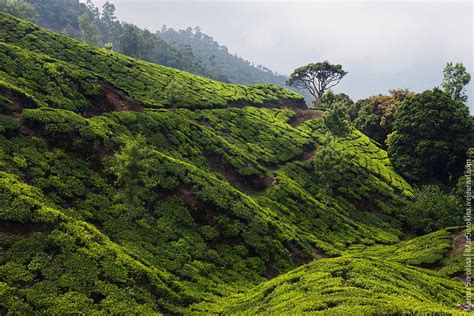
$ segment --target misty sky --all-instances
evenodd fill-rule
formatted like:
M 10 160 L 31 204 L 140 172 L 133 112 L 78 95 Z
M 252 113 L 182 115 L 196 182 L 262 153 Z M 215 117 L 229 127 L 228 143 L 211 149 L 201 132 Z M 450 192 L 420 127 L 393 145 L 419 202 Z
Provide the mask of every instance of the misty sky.
M 463 62 L 473 76 L 473 2 L 438 2 L 434 1 L 412 2 L 380 2 L 334 1 L 330 2 L 268 1 L 175 1 L 143 0 L 110 0 L 116 6 L 118 18 L 122 21 L 130 22 L 153 31 L 160 30 L 163 24 L 178 29 L 197 26 L 231 51 L 256 64 L 262 64 L 279 73 L 288 74 L 296 67 L 312 62 L 327 60 L 333 63 L 340 63 L 349 73 L 335 90 L 344 92 L 357 99 L 380 93 L 384 93 L 393 88 L 408 88 L 419 92 L 439 85 L 442 79 L 442 71 L 447 61 Z M 473 92 L 469 90 L 471 112 L 474 112 Z M 95 0 L 96 5 L 102 5 L 106 0 Z

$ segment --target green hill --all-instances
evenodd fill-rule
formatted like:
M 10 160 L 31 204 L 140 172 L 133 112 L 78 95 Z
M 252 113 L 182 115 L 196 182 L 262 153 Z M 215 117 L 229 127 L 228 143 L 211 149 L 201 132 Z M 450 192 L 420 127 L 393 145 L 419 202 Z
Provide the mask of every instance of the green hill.
M 279 314 L 307 313 L 314 314 L 347 315 L 416 314 L 456 314 L 461 312 L 445 306 L 453 306 L 464 299 L 464 287 L 459 281 L 447 280 L 438 276 L 431 271 L 402 265 L 398 263 L 370 258 L 360 258 L 348 256 L 318 260 L 260 285 L 242 294 L 236 295 L 219 300 L 215 303 L 202 303 L 193 307 L 195 311 L 208 312 L 258 314 L 274 313 Z
M 391 311 L 455 312 L 454 306 L 462 301 L 462 284 L 456 279 L 459 264 L 449 258 L 448 245 L 423 249 L 427 266 L 406 259 L 398 261 L 386 254 L 396 250 L 410 251 L 407 242 L 399 243 L 404 234 L 399 207 L 414 197 L 412 187 L 394 171 L 385 151 L 355 128 L 346 137 L 333 137 L 323 124 L 321 111 L 305 110 L 301 96 L 276 86 L 225 84 L 99 49 L 39 28 L 5 14 L 0 15 L 0 273 L 0 314 L 133 313 L 248 312 L 278 312 L 327 310 L 336 313 L 353 309 L 360 312 Z M 341 164 L 329 174 L 320 157 L 327 151 Z M 440 262 L 437 271 L 427 264 Z M 283 304 L 290 295 L 295 303 Z
M 453 259 L 458 258 L 463 249 L 459 247 L 459 242 L 463 236 L 459 228 L 449 228 L 393 245 L 369 246 L 362 250 L 358 245 L 340 257 L 336 258 L 318 260 L 291 271 L 243 292 L 224 298 L 214 297 L 207 302 L 203 302 L 192 306 L 191 310 L 202 313 L 208 312 L 257 314 L 270 313 L 283 314 L 292 313 L 328 314 L 335 315 L 348 314 L 353 315 L 388 314 L 463 314 L 460 310 L 445 307 L 452 306 L 464 299 L 465 289 L 459 280 L 445 278 L 448 266 L 453 273 L 453 267 L 457 266 L 456 272 L 449 275 L 454 275 L 465 269 L 458 264 L 453 264 Z M 425 268 L 437 266 L 435 271 Z
M 67 35 L 79 40 L 102 47 L 108 45 L 115 51 L 136 58 L 142 59 L 162 65 L 187 71 L 191 73 L 222 81 L 229 81 L 220 70 L 204 64 L 199 57 L 194 55 L 191 49 L 174 46 L 157 37 L 149 31 L 138 27 L 125 21 L 119 21 L 115 15 L 115 8 L 113 4 L 107 1 L 102 8 L 96 8 L 93 4 L 86 1 L 72 0 L 21 0 L 9 1 L 1 0 L 0 5 L 0 10 L 18 17 L 33 21 L 37 21 L 38 25 L 52 31 Z M 259 81 L 267 83 L 272 83 L 265 81 Z
M 42 30 L 31 24 L 4 14 L 0 13 L 0 33 L 2 66 L 0 70 L 6 83 L 2 83 L 3 89 L 10 89 L 34 99 L 36 104 L 75 110 L 89 106 L 97 99 L 112 94 L 108 99 L 119 99 L 129 97 L 140 105 L 151 107 L 175 106 L 195 108 L 224 107 L 229 103 L 237 102 L 259 105 L 284 99 L 303 106 L 302 96 L 277 86 L 265 85 L 244 86 L 219 82 L 155 64 L 136 60 L 122 55 L 75 41 L 68 37 Z M 67 105 L 75 102 L 75 108 Z
M 255 66 L 251 62 L 231 53 L 226 46 L 220 44 L 210 36 L 202 32 L 198 26 L 193 30 L 190 26 L 185 30 L 175 30 L 172 28 L 163 27 L 161 31 L 156 32 L 156 36 L 172 46 L 184 48 L 191 47 L 193 54 L 197 56 L 205 65 L 216 72 L 222 73 L 230 82 L 246 84 L 269 83 L 288 88 L 296 89 L 286 86 L 287 76 L 276 73 L 262 65 Z M 305 95 L 307 104 L 311 104 L 313 97 L 305 90 L 294 90 Z

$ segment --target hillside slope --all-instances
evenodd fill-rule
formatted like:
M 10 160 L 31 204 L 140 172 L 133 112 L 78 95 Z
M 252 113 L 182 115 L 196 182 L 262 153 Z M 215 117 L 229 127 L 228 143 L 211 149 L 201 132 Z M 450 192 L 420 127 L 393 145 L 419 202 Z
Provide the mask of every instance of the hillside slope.
M 446 275 L 459 275 L 464 269 L 459 258 L 464 250 L 460 243 L 464 236 L 459 227 L 453 227 L 392 245 L 369 246 L 361 250 L 362 245 L 356 246 L 341 257 L 328 259 L 321 259 L 305 265 L 245 291 L 226 297 L 213 297 L 209 301 L 193 305 L 190 309 L 199 313 L 212 312 L 231 314 L 244 312 L 250 314 L 277 313 L 301 313 L 339 315 L 400 314 L 463 314 L 462 310 L 451 308 L 464 299 L 465 288 L 457 279 L 445 279 Z M 427 267 L 436 268 L 428 271 Z
M 246 84 L 268 83 L 291 89 L 299 93 L 303 94 L 308 104 L 311 104 L 313 98 L 307 91 L 286 86 L 287 76 L 276 73 L 261 65 L 255 66 L 250 62 L 237 55 L 230 52 L 226 46 L 221 45 L 210 36 L 202 32 L 198 26 L 194 30 L 189 27 L 185 30 L 179 30 L 177 31 L 172 28 L 163 27 L 161 31 L 156 32 L 157 37 L 176 47 L 190 47 L 194 55 L 200 58 L 202 63 L 222 74 L 231 82 L 235 83 Z
M 192 307 L 197 311 L 206 312 L 263 314 L 270 313 L 284 314 L 289 313 L 299 313 L 343 315 L 420 314 L 457 314 L 462 312 L 445 306 L 454 306 L 463 299 L 464 287 L 459 281 L 445 279 L 438 276 L 431 271 L 402 265 L 398 263 L 370 258 L 360 258 L 348 256 L 318 260 L 260 285 L 243 294 L 227 297 L 212 304 L 202 304 Z
M 353 128 L 346 137 L 335 137 L 328 132 L 318 111 L 303 110 L 301 96 L 277 87 L 224 84 L 102 50 L 47 31 L 7 15 L 0 15 L 0 71 L 0 313 L 25 314 L 39 312 L 50 314 L 106 312 L 111 313 L 180 313 L 195 310 L 218 311 L 263 311 L 233 300 L 221 306 L 204 303 L 246 290 L 255 291 L 285 283 L 287 276 L 307 271 L 322 281 L 341 282 L 337 275 L 328 275 L 327 271 L 349 265 L 350 269 L 363 269 L 370 281 L 381 277 L 371 272 L 375 266 L 396 275 L 396 268 L 407 275 L 406 283 L 371 283 L 373 291 L 361 290 L 358 301 L 375 309 L 393 286 L 407 286 L 397 294 L 410 296 L 425 311 L 447 311 L 461 301 L 461 282 L 450 280 L 452 273 L 438 274 L 379 256 L 369 259 L 358 258 L 352 251 L 363 253 L 372 247 L 393 247 L 403 235 L 396 210 L 414 196 L 410 185 L 394 171 L 386 153 L 367 137 Z M 348 173 L 319 175 L 318 152 L 332 150 Z M 329 189 L 325 186 L 334 176 L 351 178 L 352 186 Z M 406 311 L 399 298 L 384 303 L 388 311 Z M 294 281 L 295 294 L 305 288 Z M 317 308 L 330 308 L 337 305 L 326 303 Z M 286 305 L 280 311 L 289 311 L 292 305 Z M 270 304 L 279 305 L 279 299 Z
M 23 0 L 32 6 L 27 15 L 23 10 L 14 10 L 15 4 L 10 2 L 0 4 L 0 10 L 15 15 L 20 18 L 37 20 L 38 25 L 54 32 L 65 34 L 79 40 L 81 39 L 89 43 L 93 43 L 97 46 L 102 47 L 106 44 L 111 44 L 114 51 L 136 58 L 142 59 L 162 65 L 187 71 L 191 73 L 222 81 L 228 81 L 220 71 L 206 65 L 188 49 L 173 46 L 160 39 L 147 30 L 138 27 L 125 21 L 119 21 L 115 15 L 115 6 L 109 2 L 100 11 L 93 5 L 84 1 L 74 0 Z M 79 22 L 80 16 L 88 18 L 82 21 L 91 22 L 93 35 L 85 36 Z M 122 41 L 123 38 L 128 38 L 128 43 Z
M 286 100 L 304 107 L 303 99 L 300 95 L 276 86 L 266 85 L 247 86 L 243 85 L 227 84 L 155 64 L 136 60 L 129 57 L 78 42 L 66 36 L 62 36 L 39 28 L 30 23 L 14 18 L 6 14 L 0 13 L 0 25 L 1 57 L 3 61 L 0 70 L 8 85 L 2 83 L 3 87 L 33 98 L 40 105 L 46 103 L 51 107 L 65 107 L 73 100 L 84 107 L 89 106 L 99 97 L 111 90 L 117 95 L 109 98 L 117 99 L 128 97 L 133 98 L 135 102 L 150 107 L 176 106 L 193 108 L 224 107 L 230 103 L 246 103 L 256 105 L 282 100 Z

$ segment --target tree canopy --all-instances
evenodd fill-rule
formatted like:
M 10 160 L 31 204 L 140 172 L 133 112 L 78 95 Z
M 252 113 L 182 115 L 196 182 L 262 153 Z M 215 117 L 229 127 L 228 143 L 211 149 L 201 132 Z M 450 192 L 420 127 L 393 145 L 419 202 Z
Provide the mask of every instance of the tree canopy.
M 438 186 L 430 185 L 422 186 L 420 190 L 416 195 L 416 200 L 407 204 L 402 212 L 406 218 L 404 221 L 415 233 L 421 234 L 428 233 L 463 222 L 464 210 L 462 206 L 462 199 L 457 198 L 454 194 L 450 194 L 442 191 Z
M 85 42 L 92 45 L 98 45 L 99 41 L 98 36 L 98 28 L 95 22 L 91 19 L 89 15 L 85 14 L 84 14 L 78 17 L 78 19 L 79 27 L 81 31 L 81 39 Z
M 326 114 L 324 118 L 324 123 L 326 127 L 330 133 L 336 136 L 344 136 L 349 132 L 349 128 L 347 124 L 347 114 L 343 104 L 339 103 L 335 103 L 332 107 Z
M 354 103 L 354 101 L 347 94 L 343 93 L 335 93 L 331 90 L 327 90 L 323 95 L 318 102 L 318 108 L 325 110 L 330 109 L 336 104 L 339 104 L 344 106 L 344 108 L 348 109 L 352 107 Z
M 355 127 L 381 144 L 384 144 L 386 138 L 392 131 L 392 125 L 396 109 L 400 106 L 404 99 L 415 93 L 405 89 L 395 89 L 389 91 L 390 95 L 376 95 L 365 99 L 359 100 L 349 108 L 349 116 Z
M 394 165 L 406 176 L 414 180 L 422 181 L 436 180 L 449 183 L 450 178 L 455 179 L 461 175 L 467 150 L 472 143 L 469 136 L 472 132 L 472 121 L 467 106 L 461 102 L 455 100 L 439 89 L 435 88 L 407 98 L 397 109 L 393 125 L 394 131 L 387 139 L 388 151 L 392 158 Z
M 294 70 L 287 81 L 287 85 L 295 87 L 307 89 L 309 92 L 317 101 L 322 97 L 325 91 L 337 85 L 340 81 L 347 73 L 347 72 L 343 70 L 341 65 L 337 64 L 331 64 L 327 61 L 324 62 L 312 63 Z
M 469 73 L 466 70 L 465 66 L 461 63 L 457 63 L 455 64 L 451 63 L 447 63 L 447 64 L 443 71 L 444 79 L 441 85 L 444 91 L 448 94 L 454 99 L 460 101 L 465 102 L 467 101 L 466 88 L 470 81 L 471 77 Z
M 0 0 L 0 11 L 5 12 L 18 17 L 29 20 L 33 22 L 37 22 L 38 18 L 38 13 L 34 7 L 30 4 L 24 1 L 20 0 Z

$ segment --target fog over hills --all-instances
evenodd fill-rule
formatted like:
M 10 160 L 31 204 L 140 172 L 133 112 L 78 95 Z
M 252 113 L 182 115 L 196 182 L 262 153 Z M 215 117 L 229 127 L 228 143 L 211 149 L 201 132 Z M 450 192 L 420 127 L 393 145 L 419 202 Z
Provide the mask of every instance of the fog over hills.
M 470 1 L 450 2 L 403 2 L 377 3 L 373 1 L 364 2 L 278 1 L 274 2 L 266 1 L 225 1 L 219 2 L 203 1 L 115 0 L 118 18 L 155 31 L 161 29 L 163 24 L 176 29 L 184 29 L 189 26 L 200 26 L 203 32 L 211 36 L 221 44 L 227 46 L 229 50 L 257 64 L 261 64 L 281 74 L 289 74 L 294 68 L 307 63 L 328 59 L 332 62 L 342 64 L 349 74 L 335 90 L 345 92 L 355 99 L 386 92 L 394 88 L 409 88 L 418 92 L 438 86 L 442 79 L 442 71 L 446 62 L 463 62 L 472 74 L 472 28 L 473 6 Z M 469 88 L 471 113 L 474 109 L 472 87 L 472 82 Z M 95 0 L 100 7 L 105 0 Z

